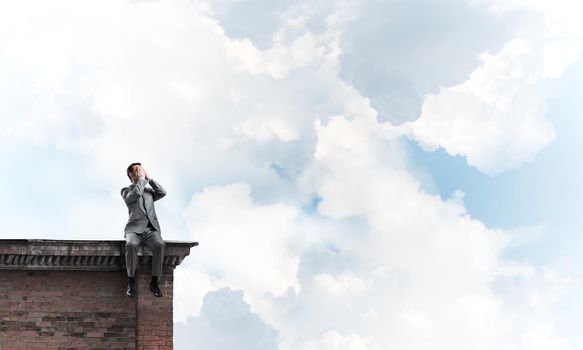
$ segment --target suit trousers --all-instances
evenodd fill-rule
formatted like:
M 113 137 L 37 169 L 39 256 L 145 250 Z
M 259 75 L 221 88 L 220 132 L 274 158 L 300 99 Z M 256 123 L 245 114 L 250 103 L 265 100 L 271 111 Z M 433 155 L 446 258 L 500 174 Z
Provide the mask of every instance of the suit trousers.
M 165 244 L 159 232 L 149 224 L 144 233 L 135 233 L 127 232 L 125 235 L 126 242 L 125 249 L 125 253 L 126 265 L 128 277 L 134 277 L 138 258 L 137 255 L 138 248 L 141 242 L 143 242 L 151 248 L 153 254 L 152 265 L 152 276 L 161 277 L 164 257 L 165 253 Z

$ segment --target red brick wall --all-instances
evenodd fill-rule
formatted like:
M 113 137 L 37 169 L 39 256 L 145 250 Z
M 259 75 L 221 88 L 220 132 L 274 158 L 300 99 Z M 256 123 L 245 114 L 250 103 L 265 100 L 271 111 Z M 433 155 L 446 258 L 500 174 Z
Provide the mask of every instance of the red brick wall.
M 173 287 L 173 272 L 164 272 L 164 275 L 159 282 L 159 286 L 164 297 L 158 298 L 153 296 L 149 289 L 149 284 L 151 280 L 151 274 L 149 270 L 145 273 L 141 271 L 136 271 L 137 293 L 137 315 L 136 336 L 139 349 L 173 349 L 173 317 L 172 313 Z
M 103 271 L 32 271 L 0 270 L 0 349 L 43 348 L 47 349 L 70 348 L 93 348 L 112 349 L 117 348 L 160 349 L 172 349 L 172 272 L 168 271 L 160 283 L 160 288 L 164 294 L 164 298 L 155 298 L 149 291 L 150 274 L 137 271 L 138 297 L 133 299 L 125 296 L 127 278 L 124 271 L 111 272 Z

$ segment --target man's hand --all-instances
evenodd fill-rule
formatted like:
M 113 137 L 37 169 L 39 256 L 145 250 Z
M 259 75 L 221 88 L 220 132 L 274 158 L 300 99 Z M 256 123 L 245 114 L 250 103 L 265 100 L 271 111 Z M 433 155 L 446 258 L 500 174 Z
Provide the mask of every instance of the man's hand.
M 148 172 L 141 166 L 140 165 L 141 172 L 143 176 L 144 176 L 147 181 L 149 178 Z
M 138 165 L 138 166 L 135 167 L 135 174 L 139 179 L 143 179 L 145 176 L 145 172 L 142 167 Z

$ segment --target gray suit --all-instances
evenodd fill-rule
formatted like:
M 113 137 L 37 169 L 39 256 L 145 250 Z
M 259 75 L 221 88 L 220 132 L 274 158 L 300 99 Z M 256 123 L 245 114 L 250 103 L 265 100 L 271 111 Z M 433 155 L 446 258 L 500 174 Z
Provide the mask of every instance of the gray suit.
M 121 194 L 127 206 L 129 218 L 125 227 L 126 249 L 126 264 L 127 272 L 129 277 L 134 277 L 137 260 L 137 248 L 142 241 L 149 246 L 153 250 L 152 276 L 162 277 L 162 265 L 164 257 L 165 248 L 165 244 L 161 237 L 161 232 L 160 227 L 153 203 L 165 196 L 166 192 L 160 184 L 151 178 L 147 180 L 143 179 L 139 179 L 137 183 L 121 189 Z M 148 182 L 152 188 L 145 188 Z

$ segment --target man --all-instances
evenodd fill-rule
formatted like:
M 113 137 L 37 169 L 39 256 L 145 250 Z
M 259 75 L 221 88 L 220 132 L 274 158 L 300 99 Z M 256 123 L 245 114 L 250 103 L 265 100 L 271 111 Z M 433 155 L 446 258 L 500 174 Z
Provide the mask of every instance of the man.
M 140 163 L 132 163 L 127 169 L 126 173 L 132 183 L 130 186 L 121 189 L 121 194 L 128 208 L 129 219 L 125 227 L 125 255 L 127 271 L 129 281 L 126 293 L 128 297 L 136 296 L 135 285 L 135 271 L 137 263 L 137 251 L 140 243 L 144 242 L 153 250 L 152 277 L 150 284 L 150 291 L 157 297 L 162 297 L 158 282 L 162 274 L 162 268 L 165 251 L 165 244 L 161 236 L 161 232 L 154 206 L 154 202 L 164 197 L 167 193 L 160 184 L 150 177 Z M 146 188 L 147 183 L 152 188 Z

